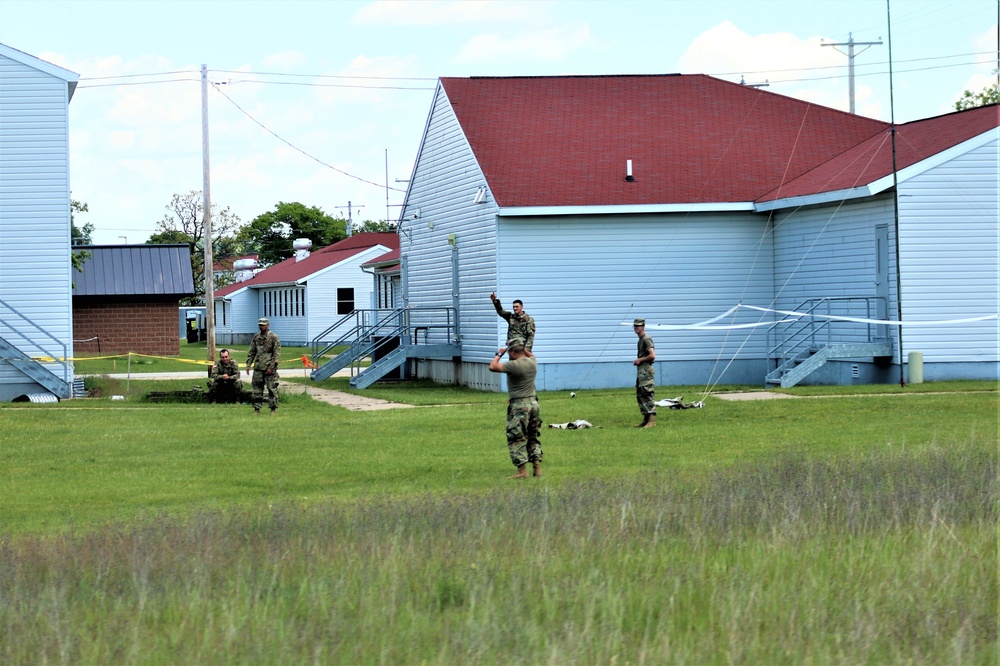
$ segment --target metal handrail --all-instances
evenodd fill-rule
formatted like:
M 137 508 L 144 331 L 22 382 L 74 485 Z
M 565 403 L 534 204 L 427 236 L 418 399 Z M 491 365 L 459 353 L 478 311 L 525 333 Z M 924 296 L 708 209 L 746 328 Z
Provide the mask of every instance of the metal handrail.
M 387 339 L 366 345 L 354 351 L 356 358 L 352 362 L 352 376 L 355 363 L 360 364 L 360 358 L 370 355 L 384 344 L 388 344 L 388 338 L 399 337 L 408 345 L 414 340 L 417 329 L 424 332 L 424 342 L 428 343 L 428 331 L 433 330 L 445 330 L 448 342 L 458 342 L 457 319 L 455 308 L 451 307 L 434 308 L 430 307 L 415 307 L 417 308 L 377 309 L 357 309 L 346 315 L 313 339 L 311 347 L 313 363 L 319 364 L 319 359 L 333 348 L 344 345 L 353 346 L 359 340 L 366 340 L 375 335 L 380 335 Z M 349 330 L 332 342 L 324 343 L 322 339 L 338 328 L 350 322 L 353 318 L 354 323 Z M 423 322 L 423 315 L 430 315 L 429 320 L 433 321 L 436 313 L 445 315 L 445 324 Z M 416 317 L 420 321 L 412 322 Z
M 0 304 L 28 324 L 58 345 L 62 351 L 62 355 L 58 356 L 40 344 L 38 340 L 30 338 L 20 331 L 15 328 L 4 318 L 0 320 L 0 324 L 2 324 L 8 329 L 17 334 L 23 340 L 45 353 L 56 363 L 62 366 L 63 372 L 63 381 L 69 383 L 68 345 L 51 334 L 15 308 L 0 298 Z
M 808 317 L 790 322 L 777 322 L 768 328 L 766 342 L 768 359 L 776 360 L 776 367 L 795 357 L 807 349 L 831 344 L 834 340 L 834 323 L 845 323 L 856 327 L 858 322 L 839 322 L 823 318 Z M 833 316 L 838 306 L 846 305 L 844 316 L 857 316 L 857 313 L 851 314 L 851 303 L 864 304 L 864 319 L 873 319 L 879 311 L 878 304 L 887 304 L 887 298 L 878 296 L 856 297 L 826 297 L 807 299 L 794 308 L 795 312 Z M 877 334 L 877 329 L 885 325 L 866 323 L 866 335 L 868 343 L 884 337 Z

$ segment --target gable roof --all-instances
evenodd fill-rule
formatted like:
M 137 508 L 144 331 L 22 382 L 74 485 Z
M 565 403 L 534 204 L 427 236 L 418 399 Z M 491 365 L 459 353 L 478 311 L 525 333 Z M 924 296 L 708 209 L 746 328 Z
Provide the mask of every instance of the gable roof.
M 307 257 L 299 261 L 292 257 L 261 271 L 251 279 L 229 285 L 214 292 L 216 298 L 227 296 L 243 288 L 258 288 L 267 286 L 297 282 L 379 245 L 389 248 L 398 249 L 399 239 L 397 234 L 390 232 L 370 233 L 366 232 L 357 234 L 313 252 Z
M 71 99 L 75 91 L 80 75 L 3 44 L 0 44 L 0 56 L 5 57 L 65 81 L 68 87 L 68 95 L 67 99 Z
M 759 203 L 865 186 L 892 173 L 890 124 L 762 90 L 701 75 L 654 75 L 442 78 L 439 83 L 481 168 L 499 208 L 626 206 Z M 1000 115 L 995 105 L 897 126 L 897 168 L 913 165 L 997 126 Z M 632 160 L 634 182 L 626 182 L 626 160 Z
M 485 78 L 441 78 L 441 86 L 488 181 L 493 198 L 500 207 L 626 205 L 747 202 L 886 129 L 886 123 L 700 74 Z M 626 182 L 626 160 L 632 160 L 634 182 Z
M 401 269 L 401 253 L 400 248 L 397 248 L 366 262 L 361 265 L 362 269 L 370 269 L 379 274 L 398 274 Z
M 73 273 L 73 296 L 164 296 L 180 298 L 194 295 L 195 291 L 192 273 L 190 251 L 188 244 L 104 245 L 80 246 L 73 249 L 88 251 L 91 256 L 82 262 L 82 271 Z
M 759 198 L 758 203 L 831 192 L 842 192 L 869 185 L 892 174 L 893 168 L 891 125 L 887 124 L 884 130 Z M 896 169 L 897 173 L 1000 126 L 1000 105 L 994 104 L 907 123 L 896 126 Z

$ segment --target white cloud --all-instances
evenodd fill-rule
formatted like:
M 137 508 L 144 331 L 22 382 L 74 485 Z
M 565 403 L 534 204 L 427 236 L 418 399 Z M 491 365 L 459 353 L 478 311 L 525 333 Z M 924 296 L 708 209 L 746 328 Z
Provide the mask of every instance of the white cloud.
M 822 47 L 823 39 L 818 36 L 802 38 L 786 32 L 752 35 L 741 30 L 728 20 L 697 36 L 678 61 L 683 73 L 706 73 L 737 82 L 744 78 L 747 83 L 769 83 L 767 90 L 781 94 L 844 110 L 849 109 L 849 85 L 847 77 L 847 57 L 830 46 Z M 871 89 L 860 82 L 860 76 L 856 81 L 856 110 L 860 115 L 877 116 L 881 106 L 873 98 Z M 861 63 L 856 59 L 857 74 L 864 73 Z
M 296 51 L 284 51 L 270 54 L 264 57 L 261 62 L 261 65 L 268 68 L 273 68 L 285 70 L 291 70 L 308 62 L 308 58 L 302 52 Z
M 491 23 L 523 21 L 538 14 L 545 7 L 544 3 L 483 0 L 474 2 L 466 0 L 437 0 L 418 2 L 410 0 L 377 0 L 359 9 L 352 18 L 351 23 L 355 25 L 416 26 L 448 25 L 470 23 Z
M 464 63 L 530 61 L 541 61 L 563 60 L 593 44 L 594 38 L 588 25 L 582 22 L 575 22 L 569 25 L 520 32 L 513 36 L 504 36 L 494 33 L 481 34 L 468 41 L 460 48 L 455 57 L 455 62 Z
M 384 105 L 395 96 L 395 87 L 418 88 L 422 87 L 433 88 L 436 83 L 427 80 L 417 81 L 405 81 L 399 79 L 417 78 L 419 68 L 415 56 L 401 57 L 393 56 L 371 57 L 360 55 L 352 59 L 345 67 L 324 73 L 333 78 L 316 79 L 316 83 L 322 86 L 317 88 L 316 98 L 322 105 L 359 104 Z

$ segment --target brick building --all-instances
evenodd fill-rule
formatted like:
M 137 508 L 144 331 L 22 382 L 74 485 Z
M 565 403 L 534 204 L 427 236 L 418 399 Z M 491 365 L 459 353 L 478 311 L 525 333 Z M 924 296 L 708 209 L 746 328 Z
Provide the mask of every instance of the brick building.
M 82 248 L 92 255 L 84 261 L 82 272 L 74 273 L 73 310 L 74 347 L 77 352 L 108 353 L 133 352 L 152 355 L 179 355 L 179 341 L 177 324 L 179 300 L 194 294 L 189 247 L 185 244 L 171 245 L 90 246 Z

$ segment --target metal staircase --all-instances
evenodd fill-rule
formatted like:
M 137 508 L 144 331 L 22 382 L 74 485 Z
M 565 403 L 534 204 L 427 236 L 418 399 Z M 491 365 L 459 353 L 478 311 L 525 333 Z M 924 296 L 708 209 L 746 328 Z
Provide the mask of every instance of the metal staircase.
M 355 310 L 341 318 L 312 341 L 312 362 L 318 366 L 310 375 L 314 381 L 321 381 L 346 368 L 351 368 L 350 386 L 362 389 L 387 376 L 411 358 L 451 358 L 461 354 L 457 331 L 457 319 L 454 308 L 399 308 L 401 309 Z M 335 348 L 347 347 L 331 359 L 327 357 Z
M 849 317 L 869 320 L 884 317 L 885 309 L 884 299 L 877 297 L 839 297 L 810 299 L 797 306 L 794 311 L 818 316 L 812 316 L 778 322 L 768 330 L 768 357 L 776 366 L 765 376 L 765 385 L 787 388 L 795 385 L 833 359 L 890 357 L 893 353 L 893 346 L 886 325 L 830 319 L 826 317 Z
M 69 399 L 72 395 L 72 378 L 69 365 L 66 360 L 68 355 L 68 346 L 40 327 L 12 306 L 0 299 L 0 357 L 29 378 L 61 399 Z

